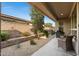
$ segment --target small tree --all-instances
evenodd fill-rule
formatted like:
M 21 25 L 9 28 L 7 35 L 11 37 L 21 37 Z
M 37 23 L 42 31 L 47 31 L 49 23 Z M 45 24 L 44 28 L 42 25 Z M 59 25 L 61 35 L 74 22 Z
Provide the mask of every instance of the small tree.
M 33 30 L 36 37 L 39 39 L 39 32 L 42 32 L 43 30 L 44 18 L 43 14 L 38 10 L 37 9 L 32 7 L 31 12 L 31 17 L 33 26 Z

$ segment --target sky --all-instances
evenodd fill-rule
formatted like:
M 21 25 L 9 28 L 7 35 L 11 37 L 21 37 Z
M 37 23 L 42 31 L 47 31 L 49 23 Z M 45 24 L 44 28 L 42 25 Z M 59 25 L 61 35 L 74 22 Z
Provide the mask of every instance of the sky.
M 14 16 L 20 18 L 24 19 L 25 20 L 29 20 L 30 22 L 31 18 L 31 15 L 30 17 L 31 11 L 31 7 L 33 7 L 29 4 L 25 2 L 2 2 L 1 5 L 2 3 L 1 8 L 1 13 L 8 15 Z M 53 26 L 55 26 L 55 22 L 50 19 L 46 16 L 44 18 L 44 22 L 47 23 L 52 23 Z

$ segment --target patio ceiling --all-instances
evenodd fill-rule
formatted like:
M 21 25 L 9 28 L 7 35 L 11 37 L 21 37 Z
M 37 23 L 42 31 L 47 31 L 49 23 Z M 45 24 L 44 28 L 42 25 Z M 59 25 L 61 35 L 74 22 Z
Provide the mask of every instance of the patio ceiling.
M 73 2 L 29 2 L 29 4 L 30 4 L 41 11 L 41 12 L 49 17 L 49 18 L 53 19 L 57 19 L 68 18 L 71 12 L 72 8 L 74 4 Z

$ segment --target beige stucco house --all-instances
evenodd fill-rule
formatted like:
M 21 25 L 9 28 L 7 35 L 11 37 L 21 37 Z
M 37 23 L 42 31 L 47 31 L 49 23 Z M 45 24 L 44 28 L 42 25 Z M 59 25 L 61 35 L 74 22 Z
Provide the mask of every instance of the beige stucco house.
M 32 25 L 30 21 L 26 21 L 26 20 L 15 17 L 3 14 L 1 14 L 1 19 L 0 17 L 1 23 L 1 30 L 17 30 L 21 32 L 30 32 L 31 34 L 31 31 Z

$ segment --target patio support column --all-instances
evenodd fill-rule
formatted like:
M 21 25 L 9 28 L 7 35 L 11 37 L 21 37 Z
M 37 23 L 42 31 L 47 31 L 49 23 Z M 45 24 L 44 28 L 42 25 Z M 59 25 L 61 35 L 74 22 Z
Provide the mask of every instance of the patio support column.
M 72 27 L 72 15 L 71 17 L 71 30 L 70 28 L 71 32 L 71 36 L 72 34 L 72 29 L 71 31 Z
M 77 51 L 78 51 L 77 55 L 79 55 L 79 3 L 77 3 L 77 41 L 78 39 L 77 44 L 77 48 L 78 46 Z
M 55 31 L 57 31 L 59 27 L 59 22 L 56 20 L 55 26 L 56 24 L 55 28 Z

